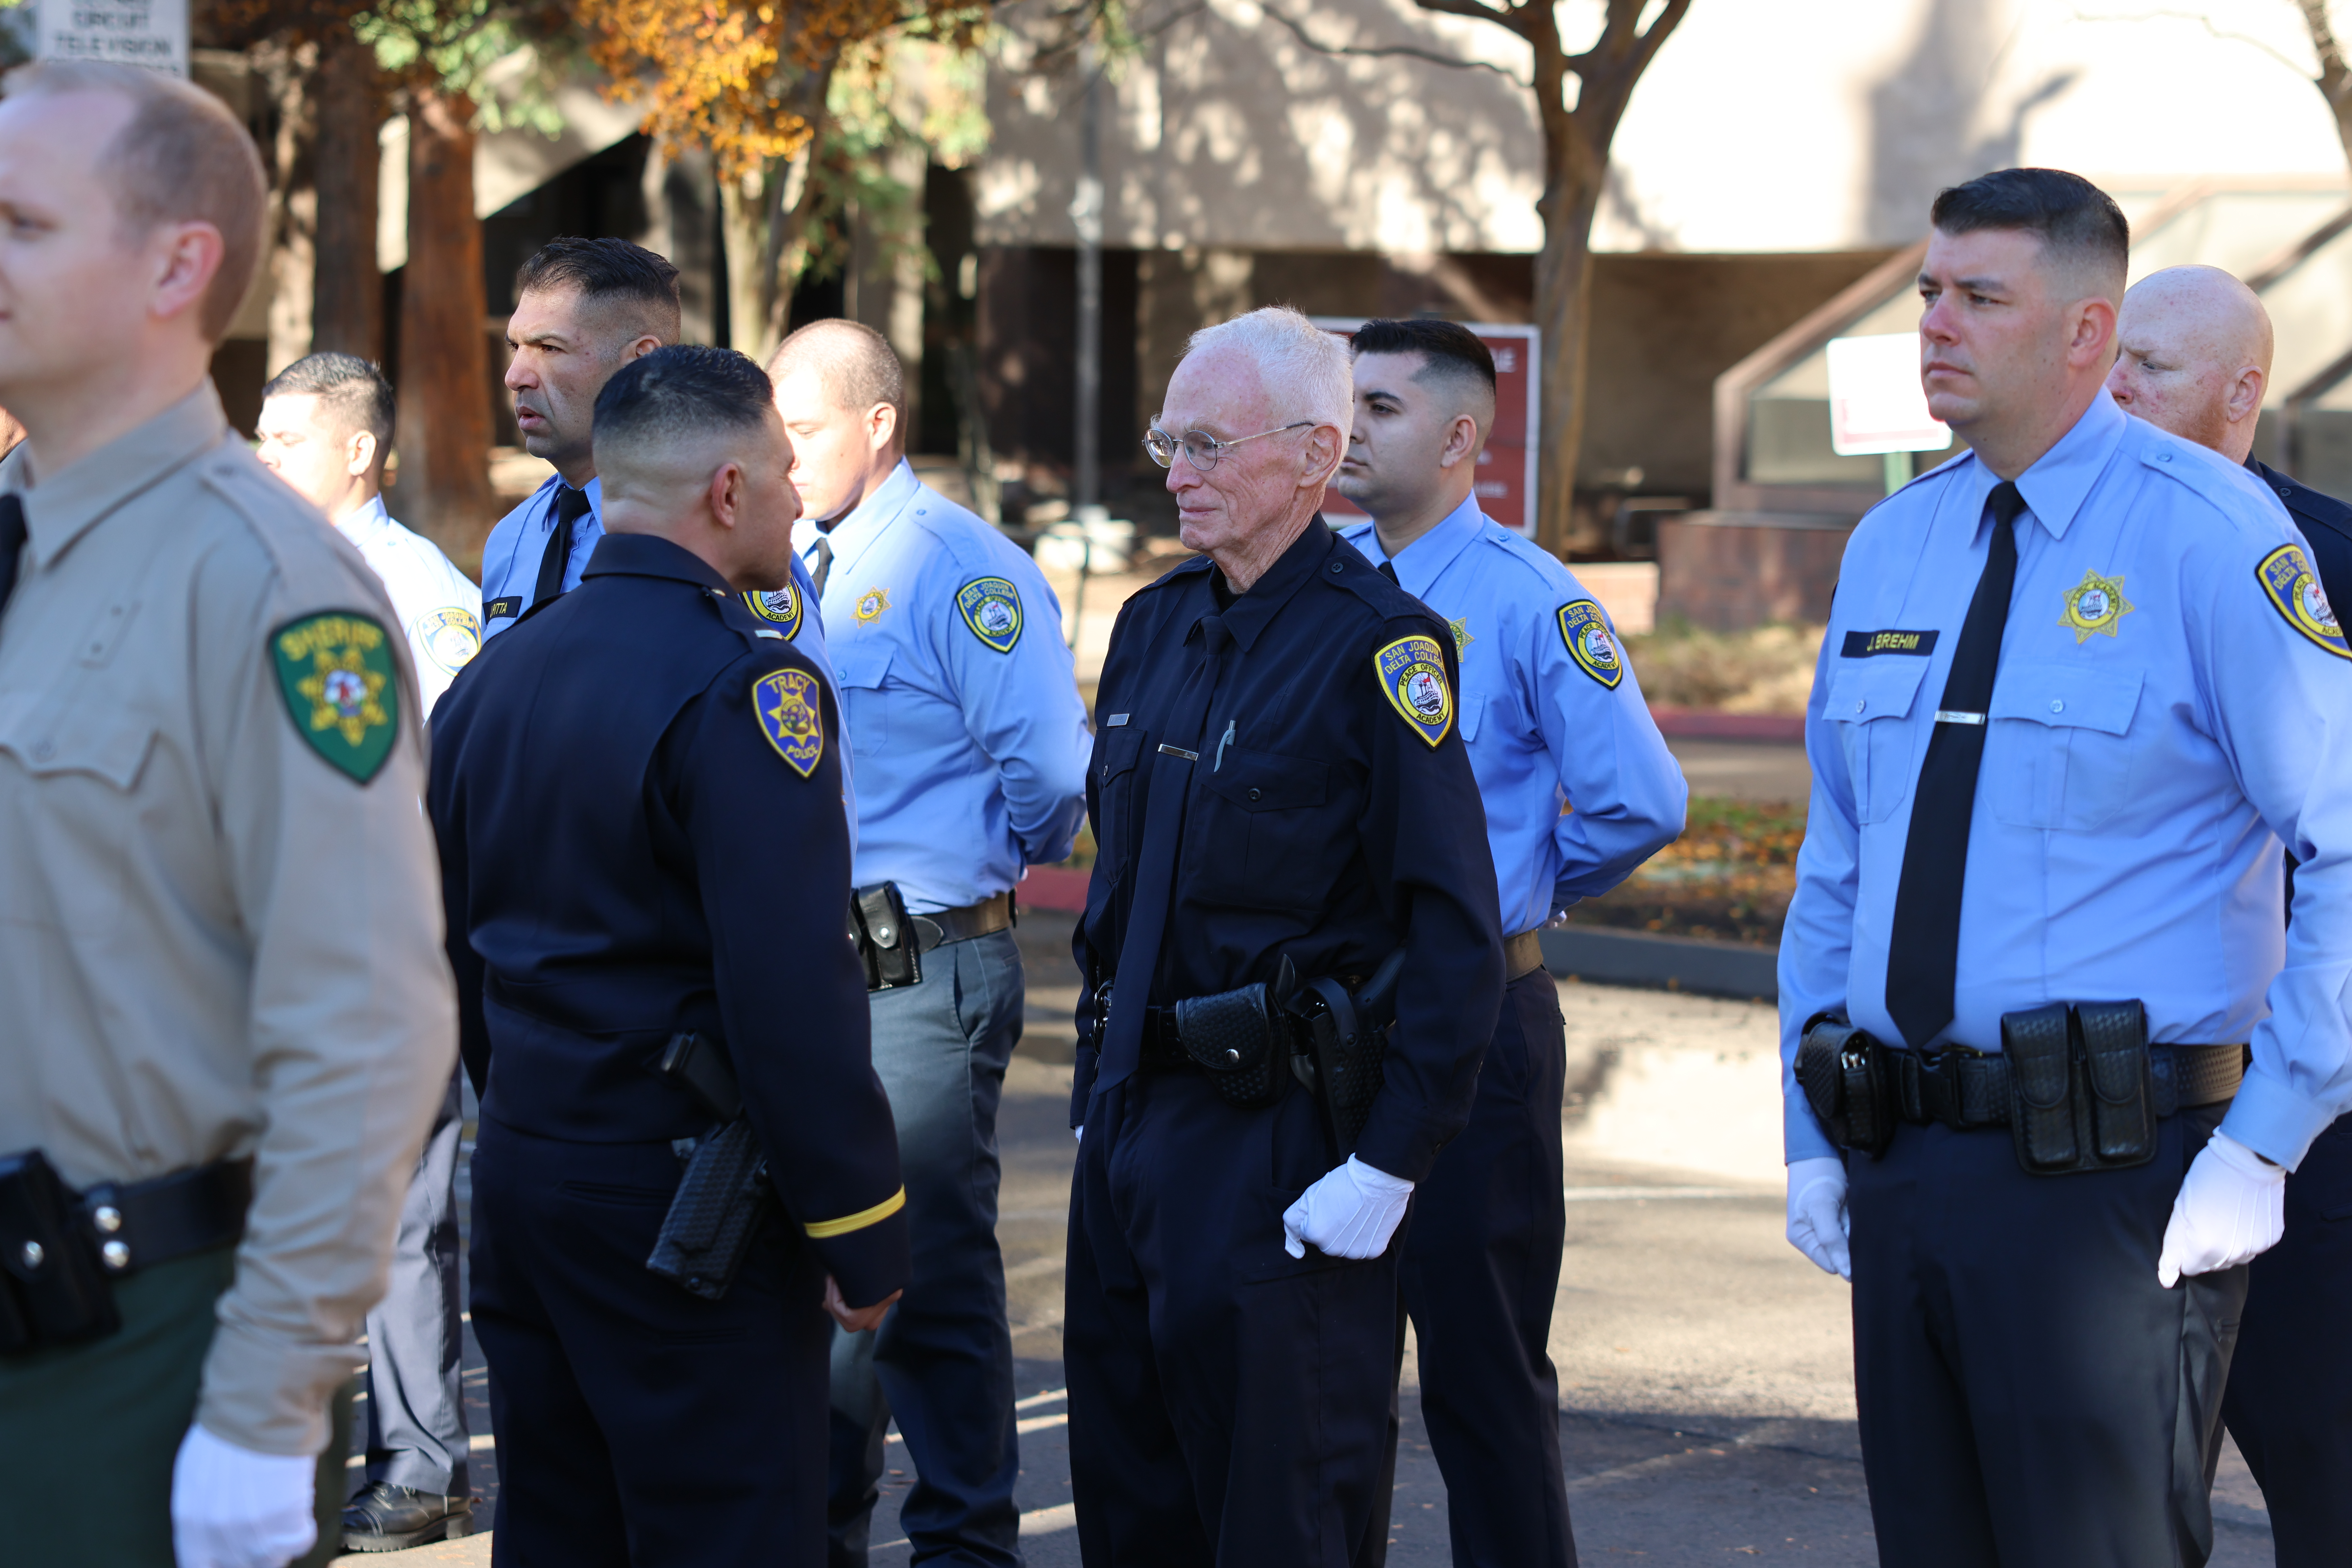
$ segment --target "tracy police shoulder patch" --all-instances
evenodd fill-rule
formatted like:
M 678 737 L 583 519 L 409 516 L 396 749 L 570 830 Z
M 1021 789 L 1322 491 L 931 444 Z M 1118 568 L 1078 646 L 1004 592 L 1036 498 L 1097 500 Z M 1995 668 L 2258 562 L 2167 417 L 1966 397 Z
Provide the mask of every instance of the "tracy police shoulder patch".
M 1558 622 L 1567 650 L 1580 668 L 1605 688 L 1614 689 L 1623 679 L 1624 663 L 1612 632 L 1597 603 L 1586 598 L 1567 604 L 1558 611 Z
M 781 669 L 761 676 L 752 688 L 752 705 L 762 734 L 783 761 L 804 779 L 812 775 L 821 759 L 824 748 L 824 731 L 814 694 L 816 682 L 813 676 L 796 669 Z
M 412 630 L 412 638 L 440 668 L 454 675 L 474 657 L 481 646 L 480 625 L 472 612 L 458 606 L 448 606 L 427 614 L 417 621 Z
M 2257 574 L 2264 594 L 2291 626 L 2315 644 L 2337 657 L 2352 659 L 2352 649 L 2317 577 L 2300 546 L 2287 543 L 2268 553 L 2257 566 Z
M 964 621 L 976 637 L 987 646 L 1000 653 L 1009 653 L 1020 639 L 1024 621 L 1016 587 L 1007 579 L 990 576 L 975 579 L 960 589 L 955 601 Z
M 1384 646 L 1375 656 L 1376 672 L 1383 693 L 1391 706 L 1433 749 L 1440 743 L 1453 726 L 1454 700 L 1446 682 L 1441 647 L 1427 636 L 1409 636 Z
M 304 616 L 281 626 L 269 636 L 270 655 L 288 711 L 299 734 L 322 759 L 363 785 L 373 780 L 391 753 L 400 722 L 399 690 L 390 639 L 382 625 L 369 615 L 336 610 Z
M 784 628 L 784 640 L 794 641 L 802 621 L 802 600 L 793 583 L 787 582 L 782 587 L 770 592 L 747 591 L 743 595 L 746 605 L 754 615 L 761 619 Z

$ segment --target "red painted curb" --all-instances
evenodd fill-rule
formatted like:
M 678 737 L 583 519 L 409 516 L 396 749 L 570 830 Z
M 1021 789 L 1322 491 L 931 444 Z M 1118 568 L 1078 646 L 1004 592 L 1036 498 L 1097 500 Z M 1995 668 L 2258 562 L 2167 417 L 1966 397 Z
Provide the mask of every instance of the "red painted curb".
M 1018 904 L 1037 909 L 1076 913 L 1084 911 L 1090 878 L 1089 871 L 1053 866 L 1030 867 L 1025 879 L 1017 888 Z
M 1663 735 L 1672 738 L 1730 740 L 1760 742 L 1802 744 L 1804 738 L 1804 716 L 1790 714 L 1739 714 L 1667 708 L 1652 708 L 1652 715 Z

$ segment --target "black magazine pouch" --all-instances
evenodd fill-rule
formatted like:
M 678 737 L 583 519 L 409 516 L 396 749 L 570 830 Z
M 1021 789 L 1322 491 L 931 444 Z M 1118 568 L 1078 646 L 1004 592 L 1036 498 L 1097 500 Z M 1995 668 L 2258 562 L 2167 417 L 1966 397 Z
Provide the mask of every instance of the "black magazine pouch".
M 919 984 L 922 979 L 918 944 L 900 891 L 895 882 L 886 881 L 853 890 L 849 916 L 849 932 L 865 964 L 868 991 L 879 991 Z
M 2056 1174 L 2082 1169 L 2084 1143 L 2077 1134 L 2074 1100 L 2071 1010 L 2063 1004 L 2054 1004 L 2002 1016 L 2003 1050 L 2010 1068 L 2013 1142 L 2021 1168 L 2031 1173 Z
M 19 1353 L 39 1346 L 76 1342 L 114 1333 L 121 1326 L 110 1287 L 79 1217 L 76 1198 L 41 1152 L 36 1150 L 0 1158 L 0 1353 Z
M 1234 1106 L 1252 1107 L 1273 1103 L 1289 1075 L 1290 1043 L 1288 1023 L 1273 1006 L 1271 986 L 1262 983 L 1223 993 L 1181 1000 L 1176 1005 L 1178 1035 L 1186 1054 L 1207 1075 L 1221 1099 Z
M 2020 1166 L 2031 1174 L 2056 1174 L 2128 1168 L 2147 1163 L 2155 1156 L 2157 1121 L 2144 1012 L 2137 1001 L 2116 1003 L 2054 1004 L 2003 1016 L 2001 1027 L 2011 1081 L 2012 1134 Z
M 1885 1049 L 1872 1036 L 1843 1020 L 1823 1014 L 1810 1021 L 1801 1039 L 1795 1074 L 1816 1116 L 1834 1144 L 1880 1157 L 1891 1142 L 1897 1116 Z
M 2157 1146 L 2157 1115 L 2144 1006 L 2137 999 L 2124 1002 L 2078 1003 L 2074 1007 L 2089 1089 L 2093 1128 L 2092 1145 L 2103 1168 L 2129 1168 L 2153 1160 Z

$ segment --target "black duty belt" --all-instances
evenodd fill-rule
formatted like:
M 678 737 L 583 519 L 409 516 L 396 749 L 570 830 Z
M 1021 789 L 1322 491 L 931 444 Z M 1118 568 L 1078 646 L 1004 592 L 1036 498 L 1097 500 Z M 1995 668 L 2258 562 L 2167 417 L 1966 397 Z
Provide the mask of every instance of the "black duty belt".
M 98 1250 L 101 1264 L 112 1274 L 125 1274 L 240 1240 L 252 1195 L 252 1160 L 220 1163 L 129 1185 L 100 1184 L 82 1193 L 79 1206 L 82 1220 Z
M 2011 1126 L 2012 1102 L 2010 1065 L 2006 1057 L 1958 1047 L 1926 1056 L 1905 1048 L 1886 1052 L 1899 1118 L 1914 1124 L 1939 1123 L 1955 1130 Z M 2154 1108 L 2159 1119 L 2188 1109 L 2226 1101 L 2236 1094 L 2243 1074 L 2244 1048 L 2242 1045 L 2158 1044 L 2148 1047 Z
M 908 921 L 916 936 L 919 952 L 928 952 L 939 946 L 1003 931 L 1013 926 L 1013 895 L 1010 890 L 970 905 L 911 915 Z
M 1544 960 L 1538 931 L 1532 929 L 1507 938 L 1504 946 L 1507 982 L 1516 980 L 1544 966 Z
M 251 1160 L 221 1163 L 135 1184 L 103 1183 L 79 1194 L 67 1186 L 38 1150 L 0 1157 L 0 1355 L 104 1337 L 121 1327 L 110 1280 L 236 1241 L 242 1235 L 252 1190 Z

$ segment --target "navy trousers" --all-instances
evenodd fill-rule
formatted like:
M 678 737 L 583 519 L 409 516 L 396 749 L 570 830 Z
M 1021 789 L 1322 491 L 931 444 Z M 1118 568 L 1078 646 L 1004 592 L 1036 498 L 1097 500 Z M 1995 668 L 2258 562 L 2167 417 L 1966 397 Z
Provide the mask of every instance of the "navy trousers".
M 832 1568 L 864 1568 L 889 1426 L 895 1415 L 916 1479 L 899 1512 L 916 1562 L 969 1568 L 1018 1568 L 1018 1511 L 1012 1494 L 1018 1471 L 1013 1362 L 1002 1257 L 995 1234 L 1001 1172 L 995 1128 L 1004 1074 L 1022 1031 L 1025 987 L 1016 942 L 1009 931 L 943 945 L 923 955 L 923 983 L 872 996 L 872 1059 L 896 1118 L 913 1250 L 913 1278 L 878 1331 L 833 1336 L 829 1521 Z
M 2279 1245 L 2252 1261 L 2248 1299 L 2224 1401 L 2224 1418 L 2265 1497 L 2279 1568 L 2341 1568 L 2352 1560 L 2352 1333 L 2347 1333 L 2347 1312 L 2352 1310 L 2352 1116 L 2325 1130 L 2285 1185 L 2285 1231 Z
M 365 1482 L 384 1481 L 401 1488 L 446 1496 L 467 1496 L 469 1440 L 461 1390 L 462 1338 L 459 1227 L 455 1191 L 462 1121 L 460 1079 L 455 1072 L 422 1152 L 400 1215 L 385 1297 L 365 1319 L 369 1355 L 366 1381 L 367 1444 Z
M 2157 1159 L 2133 1170 L 2043 1177 L 2022 1173 L 2005 1131 L 1901 1126 L 1883 1160 L 1848 1154 L 1856 1383 L 1862 1445 L 1881 1563 L 1896 1568 L 2201 1568 L 2211 1549 L 2210 1491 L 2220 1436 L 2221 1394 L 2247 1285 L 2244 1267 L 2158 1286 L 2156 1264 L 2178 1187 L 2227 1108 L 2215 1104 L 2163 1120 Z
M 1281 1213 L 1334 1164 L 1314 1102 L 1296 1086 L 1275 1107 L 1244 1110 L 1225 1105 L 1196 1072 L 1146 1072 L 1094 1097 L 1081 1145 L 1069 1227 L 1065 1343 L 1073 1489 L 1082 1559 L 1088 1568 L 1371 1568 L 1384 1561 L 1394 1442 L 1391 1420 L 1399 1317 L 1398 1245 L 1377 1259 L 1291 1258 L 1284 1249 Z
M 668 1143 L 578 1144 L 525 1134 L 484 1115 L 473 1163 L 472 1317 L 488 1366 L 500 1484 L 491 1561 L 502 1568 L 816 1568 L 824 1556 L 824 1470 L 827 1329 L 821 1264 L 773 1215 L 725 1298 L 712 1302 L 695 1297 L 645 1268 L 681 1171 Z
M 1540 967 L 1509 984 L 1482 1070 L 1471 1120 L 1417 1188 L 1402 1259 L 1403 1299 L 1417 1334 L 1423 1419 L 1447 1488 L 1453 1560 L 1457 1568 L 1568 1568 L 1576 1562 L 1559 1445 L 1558 1378 L 1548 1347 L 1563 1250 L 1565 1215 L 1560 1116 L 1565 1063 L 1564 1025 L 1554 980 Z

